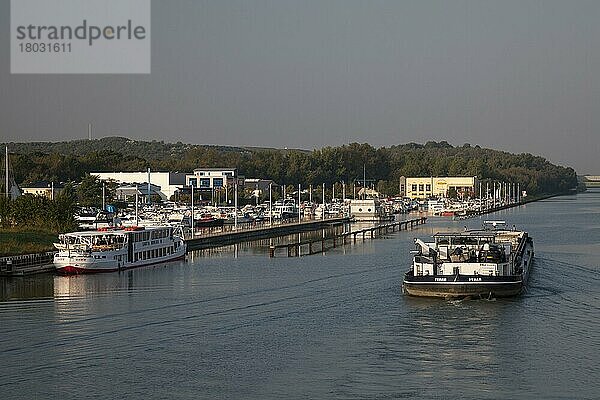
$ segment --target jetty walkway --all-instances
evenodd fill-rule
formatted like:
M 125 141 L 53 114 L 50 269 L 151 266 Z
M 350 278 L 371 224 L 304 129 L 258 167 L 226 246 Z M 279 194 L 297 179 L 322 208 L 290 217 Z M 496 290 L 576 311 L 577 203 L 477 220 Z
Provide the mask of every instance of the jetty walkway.
M 20 276 L 45 272 L 51 272 L 55 270 L 53 263 L 54 251 L 49 252 L 3 257 L 0 258 L 0 276 Z
M 310 255 L 324 252 L 329 249 L 345 245 L 350 242 L 356 243 L 357 237 L 361 237 L 363 241 L 367 238 L 371 239 L 391 232 L 406 230 L 425 223 L 428 217 L 420 217 L 414 219 L 398 221 L 347 231 L 324 238 L 314 239 L 285 244 L 273 245 L 269 247 L 269 257 L 275 257 L 277 250 L 283 249 L 287 250 L 287 257 L 298 257 L 306 255 Z
M 188 251 L 200 250 L 230 245 L 242 242 L 278 237 L 301 232 L 318 230 L 328 228 L 350 222 L 350 219 L 346 217 L 337 217 L 324 219 L 285 223 L 270 225 L 267 223 L 260 226 L 247 226 L 236 230 L 232 227 L 222 231 L 217 231 L 197 232 L 193 237 L 190 232 L 184 236 Z

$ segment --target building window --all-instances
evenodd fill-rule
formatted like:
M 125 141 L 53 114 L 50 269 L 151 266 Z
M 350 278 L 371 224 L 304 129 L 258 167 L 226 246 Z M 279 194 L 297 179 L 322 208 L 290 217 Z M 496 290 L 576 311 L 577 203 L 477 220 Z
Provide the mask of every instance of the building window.
M 431 184 L 426 184 L 426 191 L 430 192 L 431 190 Z
M 419 184 L 419 191 L 422 192 L 424 191 L 424 184 Z
M 412 184 L 411 190 L 413 191 L 411 192 L 416 192 L 417 190 L 417 184 Z
M 206 178 L 202 178 L 204 179 L 200 179 L 200 187 L 210 187 L 210 179 Z
M 189 181 L 189 185 L 195 187 L 199 186 L 197 184 L 197 178 L 190 178 Z
M 213 181 L 213 187 L 223 187 L 223 178 L 214 178 Z

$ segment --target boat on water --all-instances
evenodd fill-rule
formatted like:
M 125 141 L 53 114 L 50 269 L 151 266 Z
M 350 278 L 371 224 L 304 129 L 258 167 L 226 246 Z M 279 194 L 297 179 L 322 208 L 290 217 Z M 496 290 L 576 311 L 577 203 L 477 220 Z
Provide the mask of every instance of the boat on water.
M 224 226 L 225 220 L 221 218 L 215 218 L 212 214 L 208 213 L 203 213 L 198 216 L 194 216 L 194 227 L 197 228 L 220 227 Z
M 93 231 L 82 231 L 63 234 L 59 236 L 59 242 L 53 244 L 59 251 L 54 257 L 54 264 L 58 273 L 63 274 L 73 274 L 107 272 L 115 271 L 175 260 L 185 257 L 186 251 L 186 246 L 180 229 L 169 226 L 153 226 L 149 227 L 103 228 Z
M 393 220 L 395 218 L 393 214 L 387 212 L 381 201 L 375 198 L 371 198 L 367 199 L 354 199 L 350 201 L 350 216 L 356 221 L 381 222 Z
M 485 221 L 482 229 L 451 233 L 438 233 L 433 236 L 434 242 L 427 243 L 419 239 L 414 239 L 417 249 L 414 253 L 412 268 L 404 274 L 403 291 L 408 294 L 414 296 L 455 298 L 474 297 L 486 298 L 514 296 L 520 294 L 526 285 L 534 255 L 533 240 L 526 231 L 518 231 L 515 227 L 507 229 L 505 221 Z

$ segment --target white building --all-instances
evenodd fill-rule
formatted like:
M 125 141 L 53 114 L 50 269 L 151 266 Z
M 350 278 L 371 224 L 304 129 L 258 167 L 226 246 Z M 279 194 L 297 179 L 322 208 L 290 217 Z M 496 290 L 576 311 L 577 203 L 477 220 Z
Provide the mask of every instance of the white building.
M 200 189 L 209 189 L 225 187 L 234 183 L 237 176 L 237 168 L 199 168 L 194 169 L 193 174 L 186 175 L 185 180 L 186 186 L 193 186 Z
M 186 174 L 177 172 L 150 172 L 150 183 L 153 185 L 158 186 L 163 195 L 162 198 L 170 199 L 179 188 L 183 187 L 186 183 Z M 148 172 L 92 172 L 89 174 L 97 176 L 102 180 L 113 180 L 119 183 L 127 184 L 144 183 L 148 184 Z
M 141 184 L 128 184 L 122 185 L 116 188 L 115 192 L 115 196 L 117 200 L 122 201 L 134 201 L 137 195 L 140 201 L 144 203 L 148 203 L 148 187 L 146 182 Z M 162 201 L 168 200 L 165 195 L 165 194 L 160 191 L 160 187 L 151 183 L 150 188 L 150 195 L 160 197 Z

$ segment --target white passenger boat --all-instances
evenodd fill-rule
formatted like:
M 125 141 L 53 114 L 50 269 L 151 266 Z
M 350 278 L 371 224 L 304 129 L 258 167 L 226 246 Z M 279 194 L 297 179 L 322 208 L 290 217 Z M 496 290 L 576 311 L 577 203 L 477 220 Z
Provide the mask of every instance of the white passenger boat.
M 58 273 L 65 274 L 72 274 L 106 272 L 115 271 L 179 259 L 184 257 L 186 253 L 186 246 L 180 229 L 168 226 L 156 227 L 101 228 L 95 231 L 88 231 L 68 233 L 59 236 L 59 242 L 53 245 L 60 251 L 54 256 L 54 263 Z
M 412 267 L 405 275 L 403 282 L 404 293 L 415 296 L 460 298 L 470 296 L 490 298 L 513 296 L 521 293 L 527 281 L 534 255 L 532 238 L 524 231 L 506 228 L 504 221 L 486 221 L 482 230 L 468 230 L 456 233 L 439 233 L 434 235 L 434 242 L 426 243 L 419 239 L 414 239 L 417 247 L 413 260 Z

